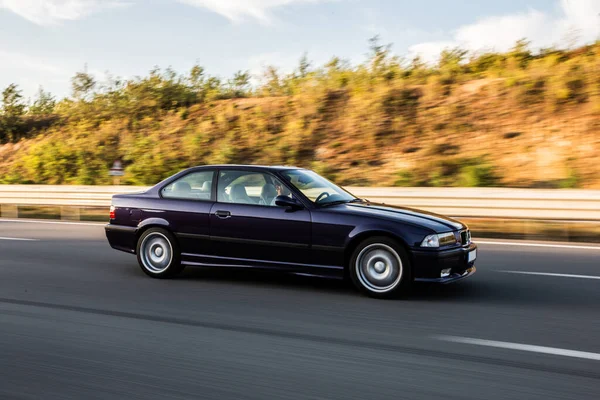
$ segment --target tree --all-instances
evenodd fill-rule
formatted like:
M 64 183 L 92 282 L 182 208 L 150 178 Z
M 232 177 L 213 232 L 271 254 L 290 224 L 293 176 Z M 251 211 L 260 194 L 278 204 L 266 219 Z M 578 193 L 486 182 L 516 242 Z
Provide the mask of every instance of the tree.
M 16 84 L 10 84 L 2 93 L 2 112 L 3 116 L 8 117 L 18 117 L 22 116 L 25 112 L 25 105 L 23 102 L 23 97 L 20 90 Z
M 347 60 L 334 56 L 325 64 L 323 69 L 324 77 L 328 85 L 332 88 L 336 89 L 340 89 L 346 87 L 350 81 L 352 73 L 351 66 Z
M 404 74 L 405 77 L 410 78 L 413 82 L 422 84 L 425 83 L 428 77 L 433 71 L 426 63 L 420 55 L 416 55 L 410 61 L 406 67 Z
M 51 114 L 54 110 L 56 103 L 55 98 L 48 92 L 44 91 L 42 87 L 40 86 L 35 100 L 32 106 L 29 107 L 29 113 L 36 115 L 44 115 Z
M 8 141 L 10 142 L 18 140 L 18 132 L 21 126 L 21 118 L 25 112 L 25 106 L 21 92 L 16 84 L 10 84 L 2 93 L 2 102 L 0 124 L 0 143 Z
M 276 67 L 272 66 L 266 66 L 263 73 L 262 79 L 264 82 L 262 89 L 263 93 L 268 96 L 279 96 L 285 94 L 283 88 L 282 80 Z
M 192 103 L 195 102 L 193 90 L 186 84 L 185 77 L 180 76 L 173 68 L 169 67 L 163 73 L 158 75 L 158 85 L 156 85 L 154 89 L 160 96 L 161 109 L 175 109 L 184 106 L 188 106 Z
M 249 89 L 251 78 L 249 71 L 242 71 L 240 70 L 234 74 L 234 77 L 229 82 L 232 97 L 236 98 L 241 97 L 245 97 Z
M 205 71 L 203 67 L 196 64 L 192 68 L 190 72 L 190 82 L 193 88 L 201 88 L 205 80 Z
M 440 56 L 438 67 L 443 72 L 455 73 L 460 72 L 462 68 L 462 64 L 465 58 L 469 51 L 457 47 L 453 49 L 447 49 L 443 50 Z
M 93 76 L 87 72 L 87 65 L 82 72 L 77 72 L 75 76 L 71 79 L 71 83 L 72 87 L 73 97 L 78 100 L 88 100 L 96 85 L 96 82 Z
M 189 79 L 189 83 L 191 87 L 193 94 L 195 102 L 202 102 L 206 97 L 207 93 L 204 86 L 206 81 L 205 72 L 204 68 L 202 66 L 195 64 L 192 68 L 190 72 Z
M 515 60 L 520 68 L 525 69 L 532 58 L 531 52 L 529 48 L 531 42 L 525 39 L 519 39 L 515 44 L 508 54 L 509 58 Z
M 327 72 L 327 73 L 332 74 L 350 69 L 350 63 L 346 60 L 336 56 L 334 56 L 325 64 L 325 68 Z
M 380 36 L 377 35 L 369 39 L 369 60 L 373 69 L 376 69 L 382 65 L 384 65 L 391 52 L 391 44 L 382 45 Z
M 306 52 L 305 52 L 301 58 L 299 62 L 298 69 L 298 76 L 301 78 L 306 78 L 308 75 L 310 71 L 311 66 L 311 62 L 308 60 L 308 56 Z
M 472 56 L 468 65 L 468 68 L 472 71 L 476 73 L 482 73 L 490 70 L 503 68 L 502 67 L 505 60 L 505 55 L 499 53 L 487 52 L 482 54 L 472 55 Z
M 391 51 L 392 44 L 381 44 L 380 36 L 377 35 L 369 39 L 369 50 L 368 58 L 369 66 L 374 77 L 377 78 L 382 78 L 387 81 L 392 80 L 401 73 L 401 65 L 399 58 L 393 55 Z
M 210 101 L 218 99 L 223 97 L 223 91 L 224 93 L 223 84 L 220 79 L 216 77 L 210 76 L 205 81 L 203 85 L 203 92 L 205 101 Z

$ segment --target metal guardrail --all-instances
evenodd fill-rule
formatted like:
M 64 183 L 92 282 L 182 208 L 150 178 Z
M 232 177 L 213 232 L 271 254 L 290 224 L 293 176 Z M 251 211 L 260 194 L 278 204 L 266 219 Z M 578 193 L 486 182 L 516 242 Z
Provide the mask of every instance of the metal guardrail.
M 375 201 L 390 204 L 419 208 L 447 215 L 466 217 L 530 219 L 551 220 L 584 221 L 600 221 L 600 191 L 594 190 L 551 190 L 529 189 L 493 188 L 351 188 L 356 195 Z
M 493 188 L 392 188 L 348 187 L 347 189 L 357 196 L 376 202 L 418 208 L 452 216 L 478 218 L 504 218 L 600 222 L 600 190 L 552 190 Z M 30 185 L 0 185 L 0 209 L 2 217 L 18 217 L 18 208 L 26 206 L 60 206 L 70 220 L 73 216 L 73 209 L 95 207 L 109 207 L 112 194 L 139 192 L 148 188 L 139 186 L 80 186 Z

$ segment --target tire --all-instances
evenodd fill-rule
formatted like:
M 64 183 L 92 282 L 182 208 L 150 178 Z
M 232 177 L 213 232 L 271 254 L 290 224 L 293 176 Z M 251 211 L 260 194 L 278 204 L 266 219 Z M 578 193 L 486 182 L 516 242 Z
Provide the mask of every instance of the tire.
M 184 267 L 181 263 L 181 257 L 179 247 L 175 238 L 171 233 L 164 229 L 158 228 L 150 228 L 142 234 L 138 240 L 136 248 L 137 257 L 140 268 L 148 275 L 154 278 L 169 278 L 174 276 L 182 271 Z
M 361 242 L 352 253 L 348 267 L 351 280 L 357 289 L 368 296 L 376 298 L 392 298 L 408 294 L 412 281 L 412 271 L 409 257 L 405 249 L 391 238 L 381 236 L 369 238 Z

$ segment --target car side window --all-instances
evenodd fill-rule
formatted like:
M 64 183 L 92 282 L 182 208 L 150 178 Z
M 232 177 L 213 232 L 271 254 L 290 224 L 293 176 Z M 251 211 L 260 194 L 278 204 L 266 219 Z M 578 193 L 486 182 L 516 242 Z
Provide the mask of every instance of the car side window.
M 201 171 L 188 174 L 163 188 L 161 191 L 163 198 L 200 200 L 210 200 L 212 191 L 212 183 L 214 175 L 214 171 Z
M 281 194 L 292 195 L 279 180 L 269 174 L 259 173 L 251 171 L 244 171 L 226 170 L 219 173 L 219 181 L 217 191 L 217 198 L 219 202 L 242 204 L 252 204 L 276 207 L 275 198 Z

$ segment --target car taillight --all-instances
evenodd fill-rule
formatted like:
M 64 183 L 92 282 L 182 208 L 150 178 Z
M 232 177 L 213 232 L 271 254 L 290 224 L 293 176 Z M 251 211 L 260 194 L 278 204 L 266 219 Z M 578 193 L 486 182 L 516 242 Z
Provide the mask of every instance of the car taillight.
M 111 220 L 115 219 L 115 208 L 112 204 L 110 207 L 110 211 L 109 216 Z

